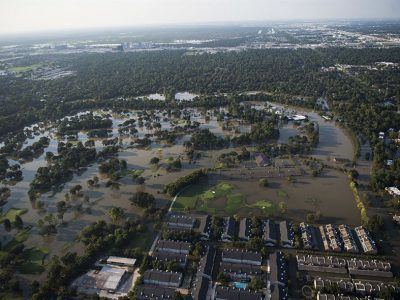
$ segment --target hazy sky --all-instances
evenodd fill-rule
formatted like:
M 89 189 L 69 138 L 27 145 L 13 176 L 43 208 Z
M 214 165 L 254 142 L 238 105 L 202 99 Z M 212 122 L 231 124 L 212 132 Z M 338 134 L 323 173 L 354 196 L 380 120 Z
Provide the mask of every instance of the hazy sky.
M 135 25 L 185 23 L 199 23 L 233 21 L 257 21 L 303 19 L 350 18 L 400 18 L 400 0 L 0 0 L 0 33 L 4 34 L 17 32 L 100 27 Z

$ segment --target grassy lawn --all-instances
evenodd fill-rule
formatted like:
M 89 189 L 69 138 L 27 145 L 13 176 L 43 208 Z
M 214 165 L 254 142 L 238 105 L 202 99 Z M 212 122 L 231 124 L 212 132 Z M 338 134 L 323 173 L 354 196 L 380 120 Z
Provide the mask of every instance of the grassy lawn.
M 0 262 L 3 258 L 4 257 L 8 254 L 7 253 L 6 251 L 0 251 Z
M 214 186 L 204 185 L 195 185 L 185 191 L 178 197 L 173 209 L 177 211 L 192 210 L 203 212 L 214 215 L 220 213 L 231 215 L 236 214 L 241 208 L 245 207 L 245 198 L 243 194 L 239 193 L 234 193 L 234 187 L 231 183 L 221 182 Z
M 0 293 L 0 300 L 7 300 L 11 299 L 16 300 L 22 300 L 25 298 L 22 296 L 20 296 L 11 292 L 8 293 L 6 292 L 2 293 Z
M 9 69 L 10 72 L 19 73 L 30 71 L 38 68 L 42 66 L 42 64 L 38 63 L 40 64 L 35 64 L 28 66 L 18 66 L 10 68 Z
M 39 274 L 43 272 L 45 268 L 44 267 L 44 259 L 45 257 L 48 253 L 48 249 L 44 248 L 28 248 L 30 249 L 26 249 L 23 253 L 24 261 L 18 268 L 20 273 L 25 274 Z
M 250 205 L 247 205 L 247 207 L 258 209 L 262 211 L 264 213 L 262 214 L 270 215 L 274 213 L 274 206 L 272 202 L 268 200 L 260 200 Z
M 201 185 L 194 185 L 182 192 L 176 201 L 173 208 L 178 211 L 182 211 L 186 208 L 187 209 L 193 209 L 196 207 L 196 203 L 198 199 L 200 194 L 204 192 L 205 187 Z
M 5 219 L 9 219 L 12 222 L 14 222 L 17 215 L 19 215 L 19 216 L 24 214 L 28 211 L 27 209 L 11 208 L 6 212 L 8 213 L 2 214 L 0 216 L 0 223 L 4 222 Z
M 245 200 L 243 195 L 239 193 L 235 193 L 237 194 L 232 194 L 227 196 L 227 204 L 225 210 L 228 214 L 232 215 L 236 213 L 240 208 L 244 206 Z
M 150 249 L 151 246 L 153 242 L 154 238 L 152 233 L 148 231 L 146 231 L 142 233 L 136 233 L 134 237 L 132 239 L 129 245 L 130 248 L 134 248 L 139 247 L 146 250 Z
M 288 195 L 285 191 L 281 190 L 280 190 L 278 191 L 277 192 L 277 193 L 279 197 L 284 198 L 288 197 Z
M 225 182 L 221 182 L 212 186 L 205 184 L 194 185 L 183 192 L 177 199 L 173 208 L 175 211 L 183 211 L 187 210 L 203 212 L 213 215 L 228 215 L 232 216 L 239 213 L 242 209 L 247 213 L 250 211 L 260 212 L 264 215 L 273 215 L 275 208 L 272 202 L 268 200 L 260 200 L 250 204 L 246 203 L 246 198 L 244 194 L 237 192 L 232 184 Z M 286 192 L 284 195 L 287 196 Z
M 8 250 L 12 248 L 14 246 L 19 243 L 21 243 L 25 242 L 28 238 L 28 231 L 31 229 L 25 229 L 20 231 L 19 231 L 10 242 L 9 242 L 4 246 L 4 250 Z
M 141 176 L 144 172 L 146 170 L 141 169 L 137 169 L 135 170 L 126 170 L 121 172 L 121 176 L 123 177 L 129 175 L 137 177 Z

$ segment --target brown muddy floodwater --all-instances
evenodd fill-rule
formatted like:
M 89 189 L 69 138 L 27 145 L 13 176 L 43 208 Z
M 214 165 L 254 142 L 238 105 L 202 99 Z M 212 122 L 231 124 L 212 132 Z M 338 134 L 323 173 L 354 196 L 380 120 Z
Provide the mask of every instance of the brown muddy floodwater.
M 124 208 L 128 216 L 139 216 L 143 211 L 131 205 L 128 199 L 138 189 L 154 193 L 159 205 L 167 204 L 171 199 L 161 193 L 164 185 L 196 169 L 204 167 L 214 167 L 216 159 L 220 153 L 232 151 L 232 149 L 202 152 L 201 158 L 191 165 L 185 158 L 183 144 L 190 136 L 182 135 L 174 146 L 169 146 L 153 142 L 149 150 L 130 148 L 129 144 L 133 139 L 129 137 L 123 137 L 123 148 L 118 157 L 127 161 L 129 170 L 144 170 L 143 177 L 147 180 L 143 186 L 138 185 L 129 176 L 120 180 L 121 186 L 119 190 L 112 190 L 104 186 L 107 179 L 101 177 L 98 172 L 98 164 L 94 163 L 79 175 L 74 175 L 73 179 L 57 191 L 43 194 L 40 199 L 45 205 L 47 212 L 56 213 L 56 203 L 65 199 L 65 195 L 73 185 L 80 184 L 83 188 L 83 194 L 89 196 L 88 203 L 81 198 L 71 198 L 70 202 L 71 206 L 81 206 L 84 212 L 70 211 L 63 216 L 68 225 L 57 228 L 59 233 L 51 237 L 43 237 L 38 232 L 37 223 L 45 213 L 33 208 L 27 194 L 29 187 L 38 167 L 46 166 L 45 153 L 49 151 L 56 153 L 58 140 L 53 129 L 49 129 L 27 141 L 31 144 L 42 136 L 51 137 L 51 143 L 40 157 L 21 165 L 23 172 L 24 180 L 11 187 L 11 194 L 7 204 L 3 206 L 3 213 L 12 208 L 27 208 L 28 212 L 22 216 L 24 223 L 33 227 L 25 244 L 29 247 L 48 247 L 50 255 L 59 254 L 67 250 L 82 251 L 78 244 L 74 243 L 77 233 L 85 226 L 97 220 L 109 220 L 108 210 L 115 205 Z M 303 222 L 307 213 L 319 210 L 324 217 L 323 222 L 341 222 L 353 225 L 360 224 L 360 218 L 345 175 L 336 171 L 328 171 L 317 178 L 307 176 L 301 177 L 294 183 L 288 183 L 281 179 L 271 180 L 271 188 L 263 189 L 259 187 L 257 180 L 243 182 L 233 181 L 235 188 L 246 196 L 246 201 L 250 203 L 259 200 L 269 200 L 277 206 L 282 200 L 286 203 L 288 210 L 287 215 L 281 216 L 278 211 L 275 216 L 291 218 Z M 307 114 L 312 121 L 318 122 L 320 130 L 320 143 L 313 156 L 325 160 L 330 157 L 353 158 L 353 148 L 351 142 L 342 129 L 338 127 L 332 122 L 326 122 L 317 113 L 296 108 L 298 113 Z M 234 135 L 234 133 L 223 131 L 220 124 L 210 111 L 211 120 L 206 123 L 203 111 L 190 109 L 192 121 L 201 122 L 201 128 L 208 128 L 217 135 Z M 177 172 L 168 172 L 162 167 L 158 170 L 151 167 L 148 162 L 155 156 L 159 157 L 162 165 L 171 157 L 182 157 L 182 170 Z M 130 118 L 137 118 L 137 112 L 133 112 L 128 115 L 113 115 L 113 137 L 118 136 L 118 125 Z M 298 133 L 290 123 L 281 127 L 280 142 L 284 142 L 290 137 Z M 97 188 L 88 188 L 86 181 L 95 176 L 100 176 L 101 185 Z M 7 233 L 1 225 L 0 232 L 3 241 L 9 240 L 13 232 Z M 171 128 L 170 122 L 161 118 L 162 130 Z M 78 136 L 80 141 L 84 142 L 88 139 L 85 132 L 80 132 Z M 140 137 L 152 132 L 143 128 L 138 128 Z M 102 149 L 102 139 L 97 139 L 96 149 Z M 250 131 L 248 126 L 241 126 L 240 131 L 245 132 Z

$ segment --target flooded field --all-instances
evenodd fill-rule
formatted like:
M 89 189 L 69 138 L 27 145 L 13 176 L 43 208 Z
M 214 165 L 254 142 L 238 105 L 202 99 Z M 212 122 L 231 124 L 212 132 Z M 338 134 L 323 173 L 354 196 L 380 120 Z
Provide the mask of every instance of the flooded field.
M 274 103 L 269 103 L 274 107 L 287 112 L 293 111 L 299 114 L 306 115 L 310 121 L 318 123 L 319 129 L 319 143 L 312 156 L 319 159 L 326 160 L 330 158 L 336 158 L 352 160 L 354 155 L 353 144 L 346 132 L 332 121 L 327 121 L 320 116 L 317 112 L 311 110 L 295 107 L 284 107 L 281 105 Z M 281 125 L 279 143 L 286 143 L 289 138 L 299 134 L 296 126 L 291 122 Z
M 138 190 L 147 191 L 155 196 L 159 207 L 164 206 L 172 200 L 162 193 L 164 185 L 199 168 L 214 168 L 218 155 L 239 149 L 231 148 L 221 150 L 201 151 L 201 157 L 190 162 L 186 157 L 183 144 L 190 139 L 190 134 L 181 133 L 173 144 L 155 141 L 145 148 L 131 147 L 134 137 L 121 135 L 118 131 L 119 125 L 131 118 L 138 120 L 139 112 L 133 111 L 128 113 L 111 115 L 112 123 L 111 133 L 108 138 L 118 137 L 121 148 L 118 157 L 127 161 L 127 169 L 132 171 L 139 170 L 146 184 L 139 184 L 130 176 L 126 176 L 119 180 L 120 186 L 117 190 L 106 186 L 107 178 L 99 173 L 97 161 L 74 175 L 72 179 L 57 190 L 42 194 L 39 200 L 44 206 L 42 210 L 34 207 L 28 196 L 29 185 L 39 167 L 46 166 L 45 153 L 49 151 L 56 153 L 58 141 L 67 141 L 57 135 L 55 128 L 42 128 L 39 133 L 26 141 L 24 148 L 45 136 L 50 138 L 50 144 L 38 158 L 20 164 L 24 180 L 10 187 L 11 193 L 7 203 L 2 207 L 3 214 L 12 208 L 28 209 L 22 217 L 25 225 L 32 226 L 25 244 L 30 247 L 47 247 L 50 255 L 62 253 L 68 250 L 81 251 L 80 245 L 76 241 L 77 233 L 85 226 L 97 220 L 109 220 L 108 211 L 115 206 L 123 208 L 127 217 L 136 217 L 141 215 L 143 211 L 130 203 L 129 198 Z M 231 180 L 233 197 L 231 201 L 244 204 L 237 209 L 231 208 L 228 213 L 244 215 L 251 213 L 273 215 L 278 217 L 304 221 L 307 214 L 319 211 L 323 217 L 322 222 L 342 222 L 353 225 L 360 224 L 358 212 L 345 175 L 336 171 L 327 171 L 318 177 L 302 176 L 291 182 L 286 182 L 284 178 L 270 180 L 270 188 L 261 188 L 257 180 Z M 297 109 L 298 113 L 303 113 L 320 125 L 320 142 L 313 156 L 326 161 L 330 157 L 353 158 L 353 148 L 351 142 L 342 129 L 331 122 L 327 122 L 314 112 Z M 40 235 L 37 224 L 39 219 L 43 218 L 46 213 L 57 213 L 56 203 L 65 199 L 70 189 L 78 184 L 82 186 L 83 197 L 72 197 L 68 200 L 71 207 L 63 216 L 65 225 L 57 227 L 58 234 L 47 237 Z M 200 128 L 208 129 L 217 136 L 231 136 L 250 131 L 250 126 L 238 124 L 235 131 L 225 131 L 211 110 L 187 109 L 191 121 L 200 122 Z M 291 123 L 281 124 L 279 143 L 284 143 L 292 136 L 299 134 L 297 128 Z M 170 130 L 175 124 L 184 124 L 183 120 L 166 117 L 165 112 L 156 112 L 162 130 Z M 182 169 L 178 171 L 166 171 L 168 162 L 178 158 L 182 160 Z M 144 125 L 138 128 L 137 137 L 142 138 L 155 132 L 153 128 Z M 11 239 L 15 231 L 7 232 L 0 225 L 0 233 L 3 244 Z M 210 185 L 216 185 L 227 180 L 216 175 L 210 177 Z M 216 212 L 227 206 L 226 199 L 214 202 Z M 98 187 L 89 187 L 87 181 L 95 176 L 100 178 Z M 87 131 L 79 131 L 78 140 L 84 143 L 89 139 Z M 100 151 L 103 147 L 102 138 L 95 138 L 95 148 Z M 160 162 L 157 168 L 149 163 L 152 157 L 158 157 Z M 288 209 L 282 214 L 279 207 L 282 201 Z M 106 111 L 95 111 L 99 115 L 111 114 Z M 197 95 L 183 94 L 184 100 Z M 263 104 L 258 104 L 259 109 L 263 108 Z
M 262 187 L 257 179 L 242 180 L 217 174 L 209 176 L 209 179 L 198 186 L 193 186 L 183 192 L 178 199 L 174 206 L 175 211 L 184 211 L 191 210 L 215 214 L 222 216 L 230 215 L 271 217 L 289 219 L 299 222 L 307 221 L 307 214 L 322 215 L 317 223 L 328 223 L 356 225 L 361 225 L 360 214 L 358 210 L 346 175 L 340 172 L 332 170 L 328 170 L 316 178 L 307 173 L 290 181 L 284 178 L 268 179 L 269 183 L 268 187 Z M 219 185 L 229 183 L 229 192 L 223 193 L 219 192 Z M 285 208 L 281 212 L 281 207 Z
M 108 211 L 115 206 L 122 207 L 125 211 L 127 217 L 136 217 L 142 214 L 141 209 L 132 205 L 129 199 L 136 190 L 146 191 L 155 195 L 158 206 L 165 206 L 171 200 L 162 193 L 164 185 L 198 168 L 207 167 L 214 167 L 215 160 L 221 151 L 212 151 L 203 155 L 201 159 L 191 163 L 185 158 L 183 143 L 189 139 L 190 135 L 182 134 L 173 145 L 154 141 L 149 147 L 142 149 L 130 147 L 133 137 L 119 136 L 122 148 L 117 157 L 128 162 L 127 170 L 143 170 L 142 175 L 145 179 L 145 185 L 138 184 L 130 177 L 125 177 L 119 180 L 120 186 L 119 190 L 111 189 L 104 184 L 109 179 L 99 173 L 99 163 L 93 163 L 79 173 L 74 175 L 72 180 L 63 185 L 59 190 L 43 194 L 39 199 L 44 205 L 44 209 L 35 209 L 28 196 L 29 184 L 33 179 L 38 168 L 46 166 L 45 153 L 49 151 L 57 154 L 57 145 L 59 141 L 66 141 L 56 135 L 54 129 L 49 129 L 27 140 L 24 147 L 31 145 L 45 135 L 50 138 L 50 144 L 41 155 L 32 161 L 21 164 L 24 180 L 10 187 L 11 193 L 7 203 L 2 207 L 2 211 L 6 212 L 11 208 L 27 209 L 27 213 L 22 216 L 25 225 L 29 225 L 33 227 L 26 242 L 27 245 L 34 247 L 45 244 L 48 248 L 50 253 L 57 253 L 67 250 L 74 245 L 76 235 L 82 228 L 99 219 L 109 220 Z M 71 197 L 70 202 L 73 208 L 64 214 L 63 221 L 68 225 L 58 227 L 56 236 L 44 237 L 38 233 L 37 222 L 47 213 L 57 214 L 56 203 L 62 200 L 66 200 L 65 196 L 71 188 L 78 184 L 82 186 L 83 197 Z M 200 128 L 206 128 L 218 136 L 235 135 L 234 132 L 223 131 L 221 126 L 211 112 L 207 112 L 211 117 L 206 122 L 205 114 L 196 109 L 190 109 L 191 120 L 200 123 Z M 126 115 L 112 115 L 112 132 L 109 138 L 118 137 L 118 125 L 130 118 L 137 118 L 137 113 L 133 112 Z M 178 171 L 167 171 L 165 167 L 170 160 L 179 158 L 182 162 L 182 169 Z M 171 120 L 164 119 L 159 111 L 161 130 L 172 129 Z M 3 243 L 9 241 L 16 232 L 12 231 L 7 233 L 1 225 L 0 230 Z M 100 177 L 99 187 L 88 187 L 86 181 L 96 176 Z M 153 129 L 142 127 L 138 129 L 137 137 L 142 138 L 147 134 L 153 133 Z M 78 134 L 78 140 L 84 143 L 88 140 L 87 132 L 81 130 Z M 149 164 L 152 157 L 160 158 L 159 168 L 155 168 Z M 103 148 L 102 141 L 105 139 L 95 139 L 95 147 L 97 151 Z M 99 112 L 95 114 L 102 115 L 109 112 Z M 249 130 L 246 126 L 242 126 L 243 131 Z M 230 151 L 226 149 L 222 151 Z

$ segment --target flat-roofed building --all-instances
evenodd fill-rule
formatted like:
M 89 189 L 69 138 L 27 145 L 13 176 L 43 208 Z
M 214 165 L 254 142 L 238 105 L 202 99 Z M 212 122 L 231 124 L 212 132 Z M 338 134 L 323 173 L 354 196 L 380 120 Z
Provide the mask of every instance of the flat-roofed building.
M 354 299 L 350 296 L 339 295 L 329 294 L 318 293 L 317 296 L 317 300 L 352 300 Z M 356 298 L 353 300 L 360 300 L 362 299 Z M 367 300 L 366 298 L 365 300 Z
M 252 224 L 251 219 L 247 218 L 243 218 L 242 220 L 241 218 L 239 225 L 239 229 L 238 238 L 241 240 L 246 241 L 250 240 L 251 236 Z
M 223 223 L 223 230 L 221 238 L 221 240 L 225 242 L 229 242 L 233 240 L 235 238 L 236 224 L 235 220 L 234 219 L 230 217 L 225 217 Z
M 331 288 L 337 289 L 337 288 L 342 292 L 346 293 L 350 293 L 354 291 L 354 285 L 351 281 L 347 280 L 340 279 L 336 280 L 332 280 L 327 278 L 323 279 L 324 278 L 315 278 L 314 281 L 314 288 L 318 291 L 325 289 L 333 289 Z
M 275 222 L 271 220 L 266 220 L 263 224 L 263 239 L 264 243 L 268 246 L 272 246 L 276 245 L 278 238 L 277 234 L 277 230 Z
M 257 265 L 261 265 L 262 261 L 262 257 L 260 253 L 256 252 L 246 251 L 239 249 L 225 249 L 222 253 L 222 261 L 224 262 L 237 263 L 248 264 Z
M 131 275 L 123 268 L 115 267 L 106 265 L 99 270 L 90 270 L 85 274 L 76 279 L 72 285 L 78 289 L 78 291 L 88 291 L 90 290 L 96 293 L 103 291 L 115 293 L 127 279 Z
M 360 251 L 359 250 L 350 227 L 348 227 L 348 226 L 343 224 L 338 227 L 339 231 L 340 234 L 343 241 L 343 244 L 345 251 L 350 252 L 356 253 Z
M 387 278 L 393 277 L 393 273 L 391 271 L 391 265 L 389 262 L 376 260 L 365 260 L 354 258 L 347 260 L 347 264 L 349 272 L 349 274 L 354 275 L 360 275 L 376 277 L 389 277 Z
M 145 284 L 158 285 L 163 286 L 178 287 L 181 285 L 182 279 L 182 273 L 178 272 L 169 272 L 157 270 L 146 270 L 143 275 L 143 281 Z
M 110 265 L 119 266 L 134 267 L 136 262 L 136 259 L 121 257 L 113 256 L 109 256 L 107 259 L 106 263 Z
M 303 255 L 296 255 L 297 265 L 299 270 L 308 271 L 322 272 L 337 273 L 343 274 L 347 273 L 346 265 L 346 260 L 336 257 L 327 256 L 327 257 L 323 256 Z
M 161 251 L 165 252 L 178 253 L 187 254 L 189 253 L 191 248 L 191 244 L 187 242 L 168 240 L 158 240 L 156 246 L 156 251 Z
M 323 242 L 324 248 L 326 251 L 330 251 L 339 252 L 342 250 L 342 243 L 338 234 L 336 227 L 331 224 L 326 224 L 328 225 L 320 226 L 320 229 L 321 235 Z
M 299 228 L 301 233 L 301 239 L 303 244 L 303 248 L 306 249 L 313 249 L 317 248 L 316 238 L 315 237 L 314 228 L 308 224 L 307 224 L 303 222 L 299 224 Z
M 363 226 L 355 227 L 355 231 L 362 247 L 363 252 L 367 254 L 377 254 L 378 252 L 376 245 L 370 234 L 367 229 L 366 230 Z

